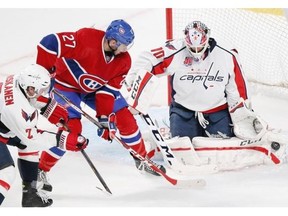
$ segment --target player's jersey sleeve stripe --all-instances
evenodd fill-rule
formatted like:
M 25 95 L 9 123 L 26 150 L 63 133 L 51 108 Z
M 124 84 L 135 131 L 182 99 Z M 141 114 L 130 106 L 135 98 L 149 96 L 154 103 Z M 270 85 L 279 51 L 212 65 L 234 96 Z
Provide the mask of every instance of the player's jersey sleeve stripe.
M 59 39 L 55 34 L 52 34 L 45 36 L 40 42 L 39 46 L 47 52 L 53 54 L 58 56 L 56 57 L 60 57 L 61 51 Z
M 237 60 L 233 54 L 234 69 L 235 77 L 235 82 L 237 86 L 238 91 L 241 98 L 242 97 L 245 101 L 248 98 L 247 93 L 247 88 L 245 83 L 245 79 L 244 78 L 240 67 Z
M 165 58 L 163 62 L 161 62 L 158 64 L 154 66 L 153 67 L 151 73 L 155 75 L 159 75 L 163 74 L 165 70 L 171 63 L 173 59 L 173 55 L 172 55 L 167 58 Z

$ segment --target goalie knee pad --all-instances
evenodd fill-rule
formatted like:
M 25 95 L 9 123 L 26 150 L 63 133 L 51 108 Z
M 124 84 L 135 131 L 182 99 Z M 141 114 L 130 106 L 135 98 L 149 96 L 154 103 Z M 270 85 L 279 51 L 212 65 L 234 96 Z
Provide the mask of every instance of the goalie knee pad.
M 170 147 L 177 159 L 183 163 L 185 165 L 201 165 L 200 160 L 194 149 L 194 148 L 189 137 L 175 137 L 171 139 L 165 141 L 168 146 Z

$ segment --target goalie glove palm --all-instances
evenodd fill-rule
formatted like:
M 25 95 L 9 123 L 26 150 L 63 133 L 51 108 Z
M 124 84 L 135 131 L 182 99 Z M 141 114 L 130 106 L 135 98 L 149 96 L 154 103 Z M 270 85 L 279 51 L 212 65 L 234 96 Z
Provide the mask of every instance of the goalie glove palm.
M 107 117 L 101 117 L 97 119 L 99 119 L 99 123 L 104 127 L 97 130 L 98 136 L 104 138 L 105 140 L 112 141 L 116 133 L 117 129 L 116 130 L 115 120 L 116 118 L 114 112 Z
M 233 107 L 229 109 L 233 125 L 234 134 L 238 137 L 242 139 L 260 139 L 266 132 L 268 127 L 267 123 L 258 116 L 251 110 L 247 108 L 243 99 L 242 97 Z

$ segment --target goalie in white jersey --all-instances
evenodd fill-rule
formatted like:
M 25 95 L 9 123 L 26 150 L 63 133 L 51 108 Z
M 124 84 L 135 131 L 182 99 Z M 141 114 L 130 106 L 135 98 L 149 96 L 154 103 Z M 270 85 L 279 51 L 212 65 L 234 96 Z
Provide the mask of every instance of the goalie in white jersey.
M 248 97 L 246 81 L 241 67 L 236 50 L 228 50 L 218 45 L 214 38 L 210 38 L 210 30 L 202 22 L 197 21 L 187 24 L 184 34 L 186 38 L 178 40 L 173 40 L 166 42 L 164 46 L 152 50 L 148 52 L 143 52 L 133 66 L 129 73 L 130 78 L 127 77 L 128 84 L 132 84 L 130 80 L 134 80 L 133 75 L 142 68 L 157 76 L 167 75 L 171 75 L 172 97 L 172 103 L 170 107 L 170 129 L 173 136 L 189 136 L 191 139 L 196 136 L 205 136 L 205 132 L 212 136 L 225 136 L 229 137 L 233 136 L 232 123 L 228 109 L 228 106 L 233 106 L 242 98 L 247 101 Z
M 36 187 L 39 159 L 39 150 L 43 150 L 46 146 L 42 145 L 46 143 L 50 146 L 57 146 L 65 150 L 78 151 L 85 148 L 89 141 L 84 137 L 80 135 L 61 130 L 56 133 L 41 130 L 37 128 L 39 112 L 53 124 L 64 123 L 68 120 L 68 114 L 66 109 L 57 103 L 54 99 L 47 98 L 42 95 L 47 93 L 50 87 L 50 76 L 47 70 L 39 65 L 31 65 L 17 75 L 9 75 L 0 81 L 0 205 L 4 201 L 5 195 L 10 188 L 15 176 L 15 166 L 7 145 L 18 146 L 18 167 L 23 183 L 22 207 L 43 207 L 50 206 L 53 201 L 44 194 L 38 193 Z
M 199 21 L 193 21 L 185 27 L 184 34 L 182 39 L 168 41 L 163 46 L 141 53 L 137 60 L 133 64 L 126 78 L 126 85 L 135 89 L 135 81 L 137 82 L 140 72 L 144 70 L 151 73 L 156 76 L 171 75 L 172 101 L 169 112 L 170 130 L 172 137 L 189 137 L 191 140 L 196 137 L 210 137 L 200 141 L 200 146 L 204 142 L 208 143 L 208 147 L 217 147 L 229 146 L 229 143 L 238 147 L 247 144 L 258 144 L 267 130 L 267 124 L 253 112 L 249 100 L 247 82 L 236 49 L 227 49 L 218 44 L 215 39 L 210 37 L 210 29 L 203 23 Z M 227 138 L 236 137 L 239 138 L 234 142 L 221 142 Z M 137 110 L 138 107 L 131 106 Z M 193 142 L 194 146 L 199 144 Z M 145 86 L 142 82 L 141 86 Z

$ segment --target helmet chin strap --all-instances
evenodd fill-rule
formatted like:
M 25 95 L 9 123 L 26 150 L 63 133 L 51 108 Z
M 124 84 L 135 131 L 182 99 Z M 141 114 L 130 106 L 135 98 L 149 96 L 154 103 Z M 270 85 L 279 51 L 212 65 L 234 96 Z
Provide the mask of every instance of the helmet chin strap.
M 116 52 L 118 48 L 115 49 L 110 46 L 110 40 L 107 40 L 108 47 L 109 47 L 111 51 L 105 51 L 105 55 L 110 57 L 115 56 L 115 52 Z
M 32 96 L 30 96 L 26 90 L 25 90 L 19 85 L 21 91 L 25 96 L 27 99 L 31 99 L 36 98 L 37 95 L 35 94 Z
M 193 52 L 191 52 L 189 47 L 187 47 L 187 48 L 189 52 L 189 53 L 195 62 L 200 62 L 200 61 L 205 59 L 206 58 L 208 54 L 209 47 L 209 45 L 201 56 L 200 55 L 196 56 L 195 56 Z
M 21 91 L 25 96 L 27 99 L 28 97 L 27 92 L 20 86 L 22 85 L 19 85 L 19 87 Z

